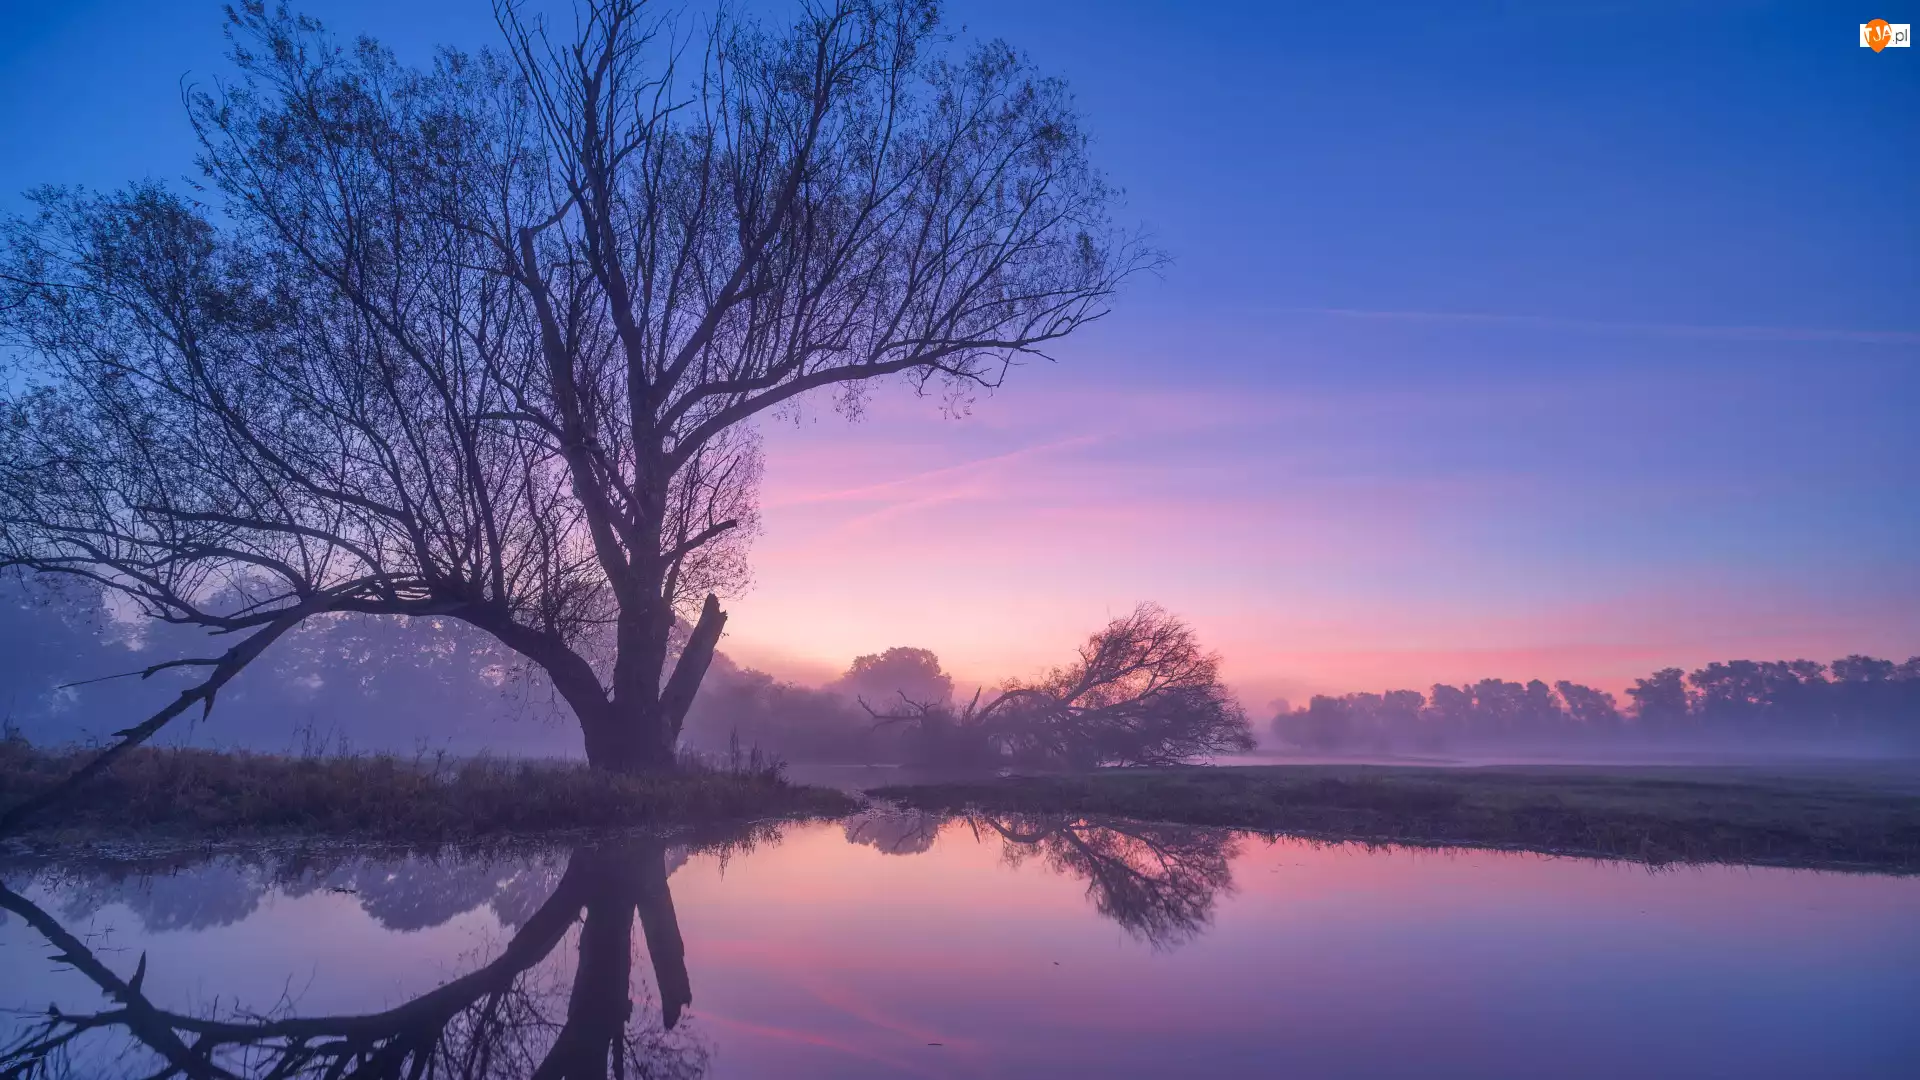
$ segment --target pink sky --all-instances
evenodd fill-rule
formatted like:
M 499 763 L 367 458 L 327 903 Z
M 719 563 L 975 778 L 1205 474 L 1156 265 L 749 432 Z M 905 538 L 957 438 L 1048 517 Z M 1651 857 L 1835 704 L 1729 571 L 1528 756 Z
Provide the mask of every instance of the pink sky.
M 883 390 L 868 420 L 851 427 L 825 409 L 795 424 L 768 423 L 765 510 L 752 590 L 730 603 L 729 652 L 788 677 L 825 678 L 858 654 L 901 644 L 931 647 L 962 680 L 995 680 L 1052 665 L 1109 616 L 1151 599 L 1192 620 L 1256 712 L 1272 697 L 1483 678 L 1573 678 L 1616 690 L 1652 668 L 1724 659 L 1920 653 L 1920 326 L 1920 218 L 1901 212 L 1920 180 L 1910 139 L 1888 125 L 1920 102 L 1911 56 L 1876 55 L 1853 44 L 1854 16 L 1789 5 L 1730 22 L 1715 49 L 1689 46 L 1663 5 L 1406 5 L 1354 49 L 1352 15 L 1332 5 L 1120 5 L 964 0 L 949 15 L 970 34 L 1006 37 L 1073 88 L 1101 166 L 1127 194 L 1115 220 L 1144 230 L 1172 259 L 1163 276 L 1130 282 L 1108 319 L 1063 343 L 1061 364 L 1028 366 L 963 422 Z M 0 100 L 30 104 L 0 115 L 0 191 L 191 174 L 195 146 L 176 96 L 183 71 L 204 80 L 224 70 L 218 6 L 119 3 L 21 5 L 0 41 Z M 306 7 L 344 33 L 371 32 L 419 63 L 433 44 L 495 41 L 488 4 L 317 0 Z M 1542 34 L 1584 47 L 1542 52 Z
M 765 427 L 766 483 L 752 588 L 733 602 L 726 649 L 741 662 L 807 682 L 841 672 L 852 656 L 902 644 L 931 648 L 964 685 L 1033 673 L 1064 660 L 1080 638 L 1139 601 L 1152 600 L 1189 619 L 1224 658 L 1229 682 L 1257 715 L 1275 698 L 1499 677 L 1573 679 L 1616 691 L 1655 668 L 1740 656 L 1832 658 L 1856 650 L 1903 657 L 1916 645 L 1916 618 L 1899 596 L 1837 574 L 1784 581 L 1763 566 L 1716 565 L 1713 546 L 1674 541 L 1667 559 L 1623 558 L 1578 542 L 1607 527 L 1599 518 L 1657 512 L 1669 531 L 1685 531 L 1686 490 L 1607 489 L 1607 478 L 1533 474 L 1525 466 L 1446 472 L 1349 466 L 1369 455 L 1369 427 L 1401 433 L 1430 419 L 1562 399 L 1605 408 L 1609 385 L 1518 386 L 1502 394 L 1388 396 L 1140 390 L 1096 382 L 1084 367 L 1043 365 L 1015 371 L 1008 388 L 952 419 L 936 400 L 883 394 L 852 424 L 822 407 Z

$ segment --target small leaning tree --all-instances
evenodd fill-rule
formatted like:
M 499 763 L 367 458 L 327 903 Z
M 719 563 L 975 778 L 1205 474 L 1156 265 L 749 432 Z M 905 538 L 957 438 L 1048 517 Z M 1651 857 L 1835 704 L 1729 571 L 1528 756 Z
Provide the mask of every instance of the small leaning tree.
M 488 633 L 541 670 L 578 718 L 592 766 L 624 772 L 671 769 L 681 724 L 726 621 L 718 598 L 742 584 L 761 461 L 752 418 L 812 392 L 857 410 L 868 381 L 894 375 L 948 393 L 997 384 L 1012 363 L 1101 316 L 1120 282 L 1156 256 L 1110 223 L 1113 191 L 1093 168 L 1067 92 L 1000 43 L 947 57 L 935 5 L 925 0 L 821 0 L 780 30 L 719 17 L 685 37 L 631 0 L 581 0 L 565 36 L 509 0 L 495 3 L 504 48 L 475 55 L 442 50 L 427 71 L 408 69 L 371 40 L 340 45 L 312 21 L 252 0 L 229 11 L 239 81 L 187 94 L 211 205 L 144 183 L 112 195 L 40 190 L 35 215 L 6 225 L 0 271 L 0 565 L 91 580 L 147 617 L 205 628 L 227 647 L 152 665 L 197 670 L 199 678 L 92 764 L 97 769 L 189 708 L 209 709 L 222 685 L 302 620 L 333 613 L 454 618 Z

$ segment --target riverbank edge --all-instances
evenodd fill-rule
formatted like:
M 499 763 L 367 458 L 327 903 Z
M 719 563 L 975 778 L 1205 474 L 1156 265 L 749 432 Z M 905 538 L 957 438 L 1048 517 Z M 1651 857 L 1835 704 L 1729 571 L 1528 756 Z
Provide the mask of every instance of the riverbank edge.
M 3 840 L 35 848 L 127 842 L 139 844 L 330 837 L 429 845 L 488 837 L 561 836 L 630 828 L 669 829 L 765 821 L 837 818 L 861 809 L 863 801 L 840 790 L 790 783 L 777 765 L 735 769 L 694 765 L 669 775 L 617 776 L 561 761 L 368 755 L 300 757 L 194 749 L 139 747 Z M 72 774 L 91 752 L 81 749 L 41 749 L 15 740 L 0 742 L 0 808 L 14 806 Z
M 1433 848 L 1462 847 L 1632 861 L 1653 865 L 1709 863 L 1900 874 L 1920 873 L 1920 781 L 1862 771 L 1856 775 L 1706 767 L 1446 767 L 1275 765 L 1125 769 L 869 788 L 868 797 L 899 807 L 933 812 L 1081 816 L 1236 829 L 1322 841 Z
M 176 748 L 140 748 L 5 843 L 15 850 L 212 847 L 277 841 L 438 845 L 469 842 L 554 842 L 617 830 L 725 830 L 765 822 L 839 819 L 878 804 L 933 812 L 1076 816 L 1243 830 L 1322 841 L 1433 848 L 1461 847 L 1634 861 L 1648 864 L 1717 863 L 1904 874 L 1920 873 L 1920 777 L 1878 772 L 1706 766 L 1523 766 L 1459 767 L 1328 765 L 1195 766 L 914 783 L 871 788 L 864 797 L 833 788 L 790 783 L 777 766 L 732 770 L 699 765 L 669 776 L 616 777 L 567 762 L 394 756 L 298 757 Z M 0 741 L 0 807 L 28 797 L 72 771 L 87 751 L 44 749 Z

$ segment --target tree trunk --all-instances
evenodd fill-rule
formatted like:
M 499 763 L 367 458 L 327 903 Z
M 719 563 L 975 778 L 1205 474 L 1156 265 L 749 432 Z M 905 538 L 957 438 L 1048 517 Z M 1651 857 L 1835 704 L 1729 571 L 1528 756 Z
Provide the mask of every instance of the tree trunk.
M 672 750 L 660 753 L 657 719 L 635 714 L 635 710 L 611 697 L 583 660 L 568 651 L 566 665 L 545 662 L 541 664 L 560 696 L 568 704 L 581 728 L 585 753 L 589 767 L 627 774 L 671 770 L 673 763 Z
M 536 1080 L 602 1080 L 609 1075 L 628 1075 L 625 1032 L 631 1013 L 632 927 L 637 909 L 655 976 L 664 1030 L 672 1030 L 692 998 L 684 947 L 668 886 L 665 840 L 650 838 L 576 850 L 569 861 L 568 876 L 579 874 L 584 919 L 579 938 L 579 953 L 565 1023 L 535 1075 Z
M 710 594 L 669 679 L 662 685 L 664 642 L 655 648 L 653 612 L 623 613 L 617 639 L 620 651 L 615 668 L 614 688 L 610 701 L 595 681 L 592 694 L 560 688 L 580 720 L 589 766 L 626 774 L 669 772 L 676 768 L 679 736 L 686 715 L 711 662 L 727 618 L 716 597 Z
M 692 999 L 691 983 L 685 960 L 685 948 L 669 886 L 665 842 L 655 839 L 635 841 L 630 848 L 630 860 L 636 869 L 638 889 L 636 906 L 654 973 L 664 1027 L 671 1031 Z
M 582 719 L 583 736 L 589 767 L 630 775 L 670 772 L 677 766 L 677 741 L 668 731 L 664 714 L 656 702 L 648 706 L 622 708 L 612 703 L 604 703 L 593 723 Z
M 673 616 L 664 599 L 622 606 L 616 630 L 616 654 L 611 691 L 604 687 L 590 663 L 554 633 L 531 630 L 492 610 L 459 611 L 458 616 L 489 633 L 542 668 L 580 723 L 589 766 L 626 774 L 672 771 L 676 767 L 678 739 L 684 719 L 710 664 L 727 617 L 711 593 L 669 679 L 663 677 Z

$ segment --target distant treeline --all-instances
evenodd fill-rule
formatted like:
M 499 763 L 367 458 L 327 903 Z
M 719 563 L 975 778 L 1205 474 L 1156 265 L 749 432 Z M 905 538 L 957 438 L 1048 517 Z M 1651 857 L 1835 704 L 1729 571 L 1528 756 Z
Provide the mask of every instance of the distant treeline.
M 844 674 L 820 688 L 780 680 L 760 670 L 738 667 L 723 653 L 718 652 L 686 721 L 682 739 L 691 748 L 711 753 L 725 752 L 733 745 L 762 748 L 788 760 L 843 763 L 902 762 L 913 755 L 904 732 L 879 724 L 858 704 L 863 700 L 880 709 L 907 699 L 944 705 L 951 703 L 954 683 L 931 650 L 897 646 L 880 653 L 857 657 Z
M 1020 768 L 1073 771 L 1114 764 L 1165 765 L 1254 748 L 1247 717 L 1219 679 L 1219 656 L 1202 648 L 1190 626 L 1154 604 L 1143 604 L 1086 638 L 1066 663 L 1032 679 L 1009 679 L 960 703 L 935 654 L 925 649 L 898 647 L 856 659 L 844 675 L 820 690 L 793 686 L 759 672 L 715 664 L 687 720 L 686 740 L 697 749 L 713 749 L 720 740 L 760 746 L 790 760 L 898 762 L 954 769 Z
M 544 757 L 581 757 L 579 732 L 538 674 L 492 639 L 453 620 L 340 616 L 311 619 L 221 692 L 218 706 L 204 722 L 196 711 L 163 733 L 160 742 L 273 752 L 343 749 L 405 753 L 420 748 Z M 226 645 L 196 629 L 110 616 L 98 591 L 71 583 L 57 588 L 0 575 L 0 726 L 15 728 L 38 745 L 98 742 L 178 693 L 191 675 L 170 669 L 141 679 L 140 670 L 156 662 L 217 652 Z M 709 754 L 756 746 L 795 761 L 867 762 L 905 760 L 904 732 L 880 729 L 858 702 L 950 702 L 953 684 L 930 651 L 896 647 L 855 661 L 844 676 L 821 688 L 786 683 L 717 654 L 685 727 L 684 743 Z
M 1285 747 L 1320 753 L 1394 753 L 1512 749 L 1552 751 L 1635 744 L 1677 748 L 1823 749 L 1841 752 L 1920 750 L 1920 656 L 1901 663 L 1854 654 L 1827 665 L 1808 660 L 1715 662 L 1691 672 L 1669 667 L 1635 681 L 1624 709 L 1612 694 L 1569 681 L 1523 683 L 1492 679 L 1462 686 L 1434 685 L 1428 695 L 1415 690 L 1313 696 L 1306 708 L 1283 710 L 1272 720 L 1272 736 Z
M 1006 684 L 971 702 L 956 699 L 954 681 L 927 649 L 898 647 L 856 658 L 842 676 L 819 688 L 786 682 L 717 654 L 682 733 L 686 746 L 713 754 L 755 746 L 791 761 L 1082 765 L 1088 760 L 1152 760 L 1219 753 L 1244 731 L 1207 655 L 1195 645 L 1140 669 L 1181 674 L 1138 701 L 1098 676 L 1094 652 L 1036 682 Z M 1617 747 L 1920 753 L 1920 656 L 1904 663 L 1853 655 L 1827 665 L 1806 661 L 1713 663 L 1690 674 L 1671 667 L 1637 681 L 1624 705 L 1608 693 L 1572 682 L 1482 680 L 1472 685 L 1315 697 L 1304 709 L 1284 710 L 1272 721 L 1270 741 L 1305 752 L 1347 754 L 1518 751 L 1571 755 Z M 541 679 L 495 641 L 448 619 L 314 619 L 225 690 L 210 720 L 179 724 L 162 741 L 273 751 L 300 750 L 313 740 L 360 749 L 405 752 L 421 747 L 534 756 L 579 757 L 579 734 Z M 157 661 L 206 654 L 210 639 L 196 630 L 110 617 L 96 592 L 77 587 L 55 594 L 0 577 L 0 723 L 17 727 L 36 743 L 58 744 L 102 738 L 178 692 L 183 675 L 165 670 L 148 679 L 129 674 Z M 1127 619 L 1088 643 L 1126 644 Z M 1149 620 L 1170 641 L 1185 641 L 1177 621 Z
M 546 687 L 497 642 L 450 619 L 343 616 L 310 619 L 224 689 L 207 719 L 196 709 L 162 733 L 157 743 L 277 752 L 343 749 L 407 753 L 424 747 L 471 754 L 484 750 L 519 756 L 579 757 L 579 733 Z M 176 658 L 216 655 L 231 643 L 194 628 L 110 616 L 98 591 L 72 584 L 57 590 L 0 577 L 0 723 L 41 745 L 96 742 L 150 714 L 198 677 L 190 671 L 162 670 L 142 679 L 144 667 Z
M 1218 680 L 1218 662 L 1179 620 L 1148 604 L 1088 638 L 1064 666 L 956 701 L 954 682 L 930 650 L 901 646 L 855 658 L 844 674 L 819 688 L 794 684 L 715 655 L 682 732 L 682 746 L 718 758 L 753 749 L 793 762 L 933 764 L 958 767 L 1086 768 L 1111 763 L 1162 763 L 1251 748 L 1247 719 Z M 580 757 L 579 737 L 545 679 L 495 640 L 453 619 L 338 615 L 312 618 L 226 688 L 210 718 L 195 713 L 163 734 L 161 743 L 276 752 L 324 750 L 489 752 L 520 756 Z M 171 667 L 142 677 L 149 666 L 217 650 L 219 640 L 195 628 L 113 615 L 98 591 L 70 583 L 63 589 L 0 575 L 0 726 L 50 746 L 100 741 L 177 693 L 189 676 Z

